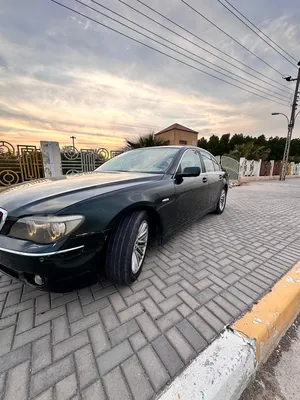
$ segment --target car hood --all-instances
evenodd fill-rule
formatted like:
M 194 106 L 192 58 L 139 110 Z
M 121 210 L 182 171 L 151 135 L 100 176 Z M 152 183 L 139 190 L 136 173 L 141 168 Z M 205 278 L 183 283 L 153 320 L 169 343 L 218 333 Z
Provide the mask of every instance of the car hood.
M 0 207 L 8 211 L 9 216 L 15 216 L 26 215 L 36 213 L 54 213 L 87 198 L 97 196 L 109 192 L 162 179 L 163 175 L 159 174 L 155 174 L 126 172 L 102 172 L 98 171 L 73 175 L 67 175 L 57 178 L 35 180 L 16 185 L 3 190 L 0 194 Z

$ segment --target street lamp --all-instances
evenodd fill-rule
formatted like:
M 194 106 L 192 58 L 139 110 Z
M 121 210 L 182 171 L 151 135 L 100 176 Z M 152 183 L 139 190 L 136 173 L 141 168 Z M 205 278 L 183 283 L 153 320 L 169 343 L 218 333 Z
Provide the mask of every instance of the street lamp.
M 270 114 L 273 116 L 282 115 L 287 119 L 288 125 L 288 134 L 286 142 L 287 154 L 287 158 L 284 162 L 283 160 L 282 171 L 280 176 L 280 180 L 285 180 L 285 172 L 286 164 L 288 161 L 289 148 L 290 144 L 291 134 L 289 139 L 288 140 L 290 131 L 293 128 L 295 121 L 300 112 L 299 110 L 298 112 L 294 118 L 294 123 L 292 124 L 287 115 L 283 113 L 278 112 L 274 112 Z M 286 150 L 285 148 L 285 152 L 286 154 Z
M 281 115 L 285 116 L 285 117 L 287 120 L 289 126 L 289 120 L 287 115 L 283 113 L 278 112 L 274 112 L 270 115 L 274 116 Z
M 74 149 L 75 145 L 75 141 L 76 137 L 75 136 L 71 136 L 70 139 L 72 139 L 72 146 Z
M 286 172 L 286 166 L 288 162 L 290 147 L 292 134 L 296 118 L 299 113 L 299 112 L 295 115 L 296 110 L 298 105 L 297 101 L 298 101 L 299 94 L 300 78 L 300 60 L 297 64 L 298 68 L 297 78 L 293 78 L 290 76 L 283 78 L 284 79 L 289 82 L 294 81 L 296 81 L 296 85 L 293 100 L 290 120 L 285 114 L 279 113 L 272 113 L 272 115 L 284 115 L 286 118 L 288 122 L 288 129 L 284 152 L 283 157 L 281 172 L 280 176 L 280 180 L 284 181 L 285 180 Z
M 288 125 L 290 125 L 290 122 L 288 116 L 286 114 L 278 112 L 274 112 L 270 114 L 273 116 L 282 115 L 287 119 Z M 300 109 L 297 114 L 295 116 L 294 121 L 295 121 L 300 112 Z

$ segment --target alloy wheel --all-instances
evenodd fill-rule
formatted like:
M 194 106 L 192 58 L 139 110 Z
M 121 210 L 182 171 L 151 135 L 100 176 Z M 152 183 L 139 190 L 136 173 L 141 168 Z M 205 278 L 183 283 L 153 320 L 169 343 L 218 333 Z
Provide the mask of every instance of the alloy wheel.
M 132 271 L 135 275 L 138 272 L 142 265 L 145 257 L 147 246 L 148 241 L 149 229 L 148 223 L 145 219 L 141 224 L 138 231 L 135 242 L 134 243 L 132 255 Z
M 226 193 L 225 189 L 222 189 L 221 196 L 220 194 L 219 207 L 221 211 L 223 211 L 225 207 L 226 199 Z

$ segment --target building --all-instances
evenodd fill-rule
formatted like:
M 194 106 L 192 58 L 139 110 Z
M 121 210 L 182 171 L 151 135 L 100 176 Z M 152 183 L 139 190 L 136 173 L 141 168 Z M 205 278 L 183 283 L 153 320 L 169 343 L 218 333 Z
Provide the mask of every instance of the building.
M 198 134 L 198 132 L 196 131 L 181 125 L 177 123 L 176 123 L 172 125 L 155 134 L 158 138 L 168 141 L 170 145 L 190 145 L 197 146 Z

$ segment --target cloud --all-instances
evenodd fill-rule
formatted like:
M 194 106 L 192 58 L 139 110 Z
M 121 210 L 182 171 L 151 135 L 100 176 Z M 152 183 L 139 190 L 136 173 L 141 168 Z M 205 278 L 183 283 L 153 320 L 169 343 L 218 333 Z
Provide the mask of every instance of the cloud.
M 286 121 L 269 116 L 275 110 L 289 113 L 289 109 L 252 95 L 185 66 L 69 11 L 61 8 L 49 1 L 29 0 L 25 3 L 21 0 L 17 0 L 12 4 L 6 1 L 0 14 L 0 124 L 1 140 L 9 140 L 16 144 L 22 141 L 33 143 L 48 139 L 59 140 L 62 146 L 70 143 L 69 135 L 76 135 L 78 146 L 103 147 L 115 149 L 123 146 L 124 137 L 133 137 L 151 130 L 157 131 L 175 122 L 181 123 L 205 135 L 241 132 L 254 135 L 285 135 Z M 154 0 L 151 6 L 229 54 L 283 84 L 281 77 L 214 28 L 177 0 L 168 3 Z M 291 54 L 300 54 L 299 12 L 288 8 L 272 7 L 272 0 L 262 3 L 255 0 L 252 5 L 244 4 L 242 11 Z M 292 75 L 297 71 L 218 4 L 204 1 L 189 0 L 192 5 L 266 60 L 284 73 Z M 239 74 L 243 78 L 254 80 L 245 72 L 240 72 L 190 43 L 157 25 L 123 5 L 117 0 L 101 0 L 101 3 L 152 31 L 228 70 Z M 73 0 L 61 0 L 66 4 L 89 15 L 107 25 L 208 72 L 211 70 L 166 49 L 102 16 L 84 8 Z M 167 22 L 133 0 L 125 1 L 164 24 Z M 207 45 L 168 23 L 168 26 L 208 50 Z M 85 2 L 100 10 L 95 3 Z M 227 79 L 214 72 L 217 76 Z M 299 137 L 299 131 L 294 134 Z

